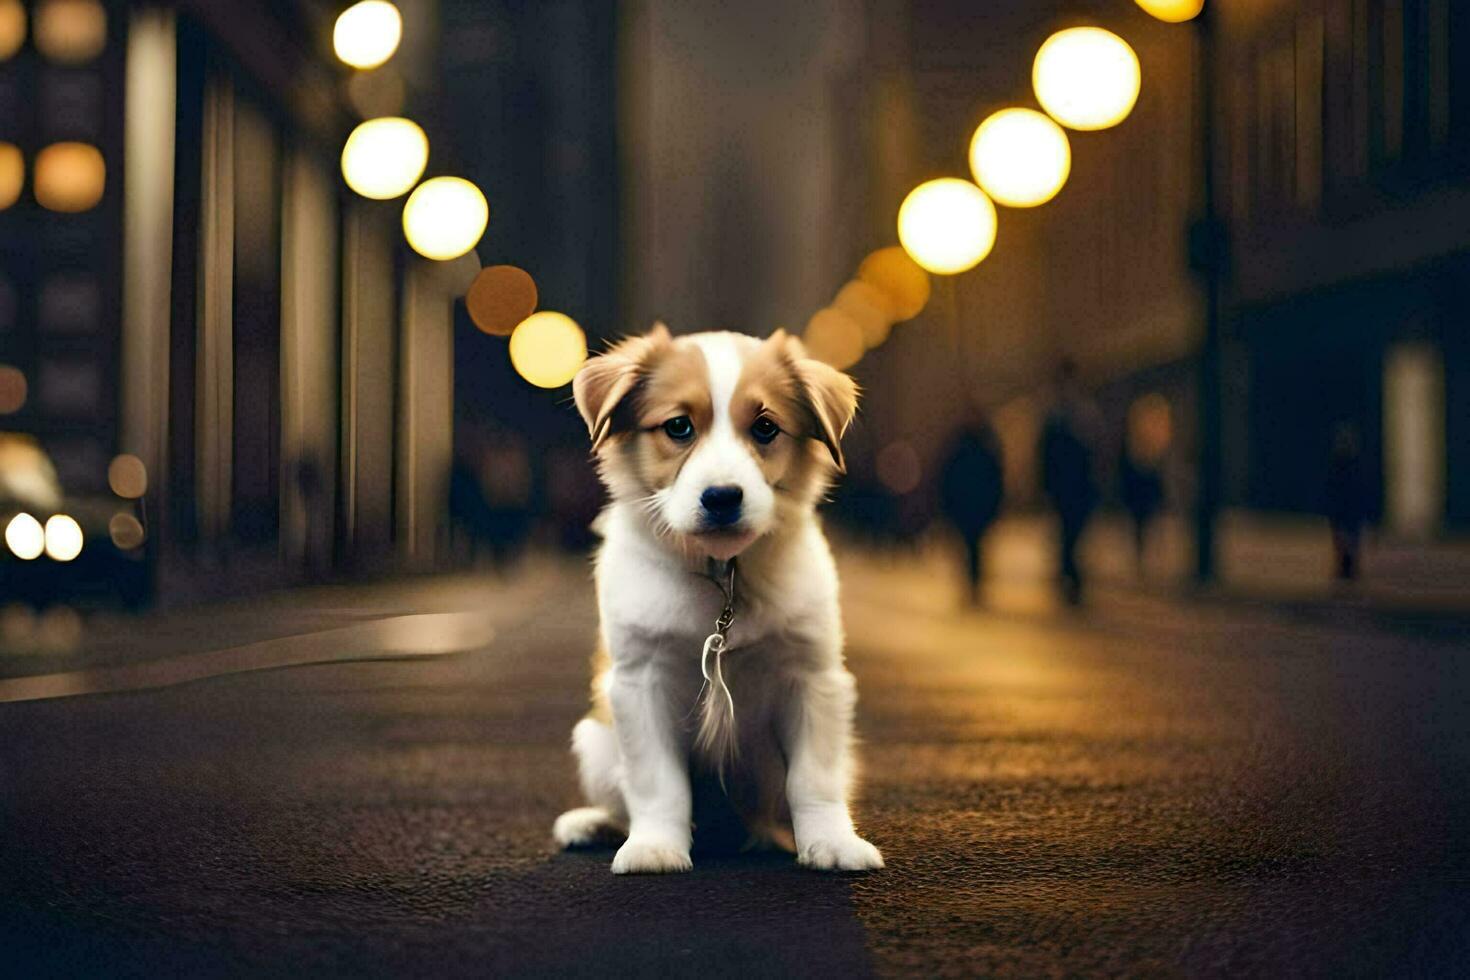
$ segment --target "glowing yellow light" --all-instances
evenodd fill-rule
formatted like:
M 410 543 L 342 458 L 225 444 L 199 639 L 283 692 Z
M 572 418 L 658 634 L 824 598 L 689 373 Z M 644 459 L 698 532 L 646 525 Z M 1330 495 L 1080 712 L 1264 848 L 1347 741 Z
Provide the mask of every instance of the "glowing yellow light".
M 1048 201 L 1060 191 L 1070 172 L 1071 157 L 1069 141 L 1063 129 L 1045 114 L 1027 108 L 1012 108 L 997 111 L 981 123 L 970 142 L 969 161 L 977 183 L 996 203 L 1012 207 L 1035 207 Z
M 1061 31 L 1051 36 L 1039 49 L 1033 65 L 1033 85 L 1036 96 L 1047 113 L 1064 126 L 1083 131 L 1106 129 L 1123 121 L 1133 109 L 1140 90 L 1140 65 L 1134 50 L 1119 36 L 1098 27 L 1079 27 Z
M 409 243 L 415 251 L 427 258 L 438 260 L 454 259 L 474 248 L 484 233 L 488 222 L 489 208 L 484 195 L 473 183 L 458 177 L 436 177 L 424 182 L 409 197 L 403 211 L 403 227 Z
M 23 44 L 26 35 L 27 21 L 25 9 L 18 0 L 0 0 L 0 63 L 14 56 Z
M 930 272 L 938 274 L 955 274 L 972 268 L 986 257 L 994 245 L 997 228 L 996 210 L 988 197 L 977 185 L 955 178 L 941 178 L 918 185 L 905 199 L 898 213 L 898 233 L 901 244 L 914 261 Z
M 1183 23 L 1199 15 L 1204 5 L 1204 0 L 1136 0 L 1138 6 L 1156 18 L 1169 23 Z
M 385 63 L 397 50 L 402 34 L 402 19 L 397 7 L 385 0 L 363 0 L 344 11 L 336 20 L 333 37 L 334 49 L 340 60 L 357 69 L 371 69 Z
M 142 497 L 147 491 L 148 482 L 146 466 L 136 455 L 122 454 L 113 458 L 109 465 L 107 474 L 109 486 L 117 496 L 127 499 L 136 499 Z
M 928 274 L 898 245 L 874 251 L 862 261 L 858 271 L 858 278 L 874 285 L 887 297 L 896 322 L 911 319 L 921 312 L 929 300 L 931 287 Z
M 37 202 L 49 210 L 66 213 L 77 213 L 89 210 L 101 202 L 106 182 L 106 168 L 101 152 L 90 144 L 75 142 L 59 142 L 46 147 L 36 157 L 34 168 L 34 191 Z
M 865 351 L 862 329 L 852 318 L 842 311 L 829 307 L 818 311 L 809 321 L 801 338 L 811 356 L 841 370 L 850 367 L 861 359 Z
M 22 512 L 13 517 L 6 527 L 5 538 L 7 546 L 15 556 L 24 560 L 33 560 L 41 555 L 45 547 L 45 533 L 39 521 L 28 513 Z
M 24 184 L 24 158 L 19 148 L 12 143 L 0 142 L 0 210 L 4 210 L 14 205 L 19 198 Z
M 109 535 L 114 545 L 121 550 L 127 551 L 141 546 L 146 538 L 145 529 L 135 515 L 125 512 L 118 512 L 109 520 Z
M 516 327 L 509 342 L 509 354 L 513 367 L 523 379 L 540 388 L 558 388 L 570 382 L 587 357 L 585 334 L 576 322 L 566 315 L 549 310 L 530 315 Z
M 66 64 L 77 64 L 92 60 L 105 48 L 107 31 L 106 14 L 99 0 L 47 0 L 37 8 L 34 27 L 35 46 L 49 59 Z
M 44 529 L 45 553 L 54 560 L 66 563 L 76 558 L 83 550 L 84 536 L 80 526 L 74 518 L 64 514 L 57 514 L 48 519 Z
M 398 117 L 385 117 L 367 121 L 357 126 L 348 137 L 341 156 L 341 169 L 348 186 L 362 196 L 377 200 L 386 200 L 398 197 L 408 192 L 421 177 L 428 161 L 429 145 L 424 131 L 411 120 Z
M 881 345 L 888 338 L 894 318 L 889 300 L 883 292 L 870 283 L 860 280 L 852 280 L 843 286 L 831 304 L 833 308 L 845 314 L 860 327 L 865 348 L 871 349 Z

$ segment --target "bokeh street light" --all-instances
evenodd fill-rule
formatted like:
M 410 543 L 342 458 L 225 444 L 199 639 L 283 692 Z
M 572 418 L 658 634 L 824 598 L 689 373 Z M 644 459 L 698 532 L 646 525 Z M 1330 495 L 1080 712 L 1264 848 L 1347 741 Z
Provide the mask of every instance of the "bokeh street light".
M 403 210 L 403 228 L 408 241 L 415 251 L 429 259 L 445 261 L 457 258 L 476 246 L 488 225 L 488 204 L 482 192 L 470 181 L 456 177 L 435 177 L 419 185 L 408 198 Z
M 121 550 L 127 551 L 140 547 L 146 539 L 146 532 L 141 522 L 132 513 L 118 512 L 109 520 L 109 535 L 114 545 Z
M 398 197 L 410 191 L 422 175 L 428 162 L 429 146 L 424 130 L 409 119 L 397 117 L 384 117 L 366 121 L 357 126 L 348 137 L 341 156 L 341 167 L 344 179 L 350 188 L 362 196 L 376 200 L 386 200 Z
M 972 268 L 985 258 L 994 246 L 997 228 L 996 210 L 989 197 L 974 183 L 956 178 L 940 178 L 921 184 L 910 192 L 898 211 L 898 232 L 900 243 L 917 264 L 935 274 L 956 274 Z
M 1025 108 L 1009 108 L 998 111 L 984 120 L 974 133 L 970 145 L 969 160 L 976 182 L 998 204 L 1016 208 L 1034 207 L 1049 201 L 1061 190 L 1070 173 L 1071 159 L 1070 145 L 1064 130 L 1046 114 Z
M 143 497 L 147 490 L 148 481 L 146 466 L 140 458 L 131 454 L 121 454 L 114 457 L 109 464 L 107 474 L 109 488 L 118 496 L 125 499 L 137 499 Z
M 1181 23 L 1191 20 L 1200 14 L 1204 5 L 1204 0 L 1135 0 L 1139 7 L 1157 19 L 1170 23 Z
M 857 274 L 858 279 L 870 283 L 880 290 L 888 300 L 896 323 L 917 317 L 928 303 L 931 287 L 928 273 L 913 260 L 901 246 L 890 246 L 875 251 L 867 256 L 860 265 Z
M 530 315 L 516 327 L 509 342 L 509 354 L 514 369 L 525 380 L 535 386 L 548 389 L 559 388 L 569 383 L 587 358 L 585 334 L 577 323 L 565 314 L 551 311 L 543 311 Z
M 859 362 L 866 350 L 862 327 L 846 313 L 831 306 L 818 311 L 810 319 L 802 336 L 802 340 L 810 355 L 840 370 L 844 370 Z
M 526 271 L 511 265 L 496 265 L 482 268 L 471 284 L 465 297 L 467 311 L 477 328 L 487 335 L 509 336 L 517 326 L 535 311 L 538 300 L 538 291 L 533 279 Z
M 336 20 L 333 35 L 334 49 L 339 59 L 350 66 L 359 69 L 371 69 L 383 64 L 391 58 L 398 48 L 402 34 L 402 18 L 395 5 L 385 0 L 363 0 L 346 9 Z
M 1138 98 L 1141 80 L 1139 61 L 1133 49 L 1119 36 L 1099 27 L 1076 27 L 1053 34 L 1039 49 L 1033 65 L 1033 87 L 1040 104 L 1052 118 L 1071 129 L 1085 131 L 1106 129 L 1123 121 L 1131 112 Z
M 857 278 L 846 283 L 838 292 L 831 304 L 832 308 L 844 314 L 859 326 L 865 348 L 872 349 L 881 345 L 888 337 L 895 319 L 891 302 L 883 292 L 871 283 Z

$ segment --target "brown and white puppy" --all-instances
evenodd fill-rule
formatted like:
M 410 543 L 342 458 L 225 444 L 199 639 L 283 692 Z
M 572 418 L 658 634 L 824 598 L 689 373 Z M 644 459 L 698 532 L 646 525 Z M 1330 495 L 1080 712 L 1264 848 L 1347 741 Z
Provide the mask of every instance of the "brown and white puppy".
M 566 812 L 555 823 L 554 836 L 563 847 L 584 844 L 613 832 L 627 835 L 612 863 L 614 873 L 674 872 L 691 868 L 692 772 L 716 772 L 755 841 L 795 849 L 800 864 L 821 869 L 861 870 L 883 867 L 880 851 L 857 834 L 848 811 L 855 684 L 843 662 L 836 568 L 813 509 L 844 461 L 839 440 L 856 411 L 856 386 L 848 376 L 806 356 L 800 342 L 779 331 L 764 341 L 733 333 L 704 333 L 674 338 L 658 324 L 648 335 L 626 340 L 586 364 L 573 382 L 576 404 L 588 427 L 611 502 L 598 520 L 603 539 L 595 566 L 601 626 L 591 713 L 574 727 L 572 741 L 588 806 Z M 718 668 L 727 690 L 712 698 L 701 669 L 701 651 L 725 602 L 719 582 L 736 556 L 735 618 Z

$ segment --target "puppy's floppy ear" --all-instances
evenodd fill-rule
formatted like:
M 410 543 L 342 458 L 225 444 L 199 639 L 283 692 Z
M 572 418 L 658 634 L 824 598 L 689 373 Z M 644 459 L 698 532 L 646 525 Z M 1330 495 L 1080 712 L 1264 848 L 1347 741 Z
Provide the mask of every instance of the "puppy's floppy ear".
M 588 359 L 573 379 L 573 392 L 576 405 L 587 426 L 595 452 L 611 434 L 614 412 L 644 377 L 652 359 L 672 342 L 667 326 L 658 321 L 646 336 L 624 339 L 602 355 Z
M 851 377 L 827 364 L 807 356 L 799 340 L 783 337 L 792 360 L 792 369 L 797 381 L 799 398 L 812 417 L 816 431 L 815 437 L 827 447 L 838 472 L 845 473 L 845 459 L 841 446 L 841 439 L 856 414 L 858 398 L 857 385 Z M 773 340 L 784 332 L 778 331 Z

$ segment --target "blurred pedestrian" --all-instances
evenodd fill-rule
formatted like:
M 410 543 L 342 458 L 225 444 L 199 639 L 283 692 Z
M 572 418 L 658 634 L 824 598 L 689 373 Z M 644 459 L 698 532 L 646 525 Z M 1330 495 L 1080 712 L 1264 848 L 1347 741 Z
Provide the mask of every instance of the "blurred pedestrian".
M 479 480 L 487 506 L 488 537 L 493 563 L 498 571 L 505 571 L 519 559 L 528 545 L 533 528 L 533 468 L 527 441 L 520 434 L 507 430 L 500 430 L 492 434 L 480 459 Z
M 1160 394 L 1152 393 L 1139 398 L 1130 406 L 1119 465 L 1120 496 L 1132 519 L 1136 565 L 1139 575 L 1144 571 L 1149 529 L 1156 519 L 1164 504 L 1164 484 L 1163 463 L 1171 438 L 1171 412 L 1168 402 Z
M 1076 553 L 1079 542 L 1098 500 L 1098 490 L 1095 472 L 1095 450 L 1098 428 L 1096 407 L 1079 385 L 1074 363 L 1065 359 L 1059 367 L 1055 402 L 1043 426 L 1039 456 L 1042 466 L 1042 485 L 1059 517 L 1058 566 L 1063 597 L 1070 605 L 1080 604 L 1083 592 L 1083 577 Z
M 1003 471 L 1001 446 L 993 428 L 984 420 L 959 432 L 947 455 L 941 476 L 941 507 L 945 517 L 961 536 L 966 550 L 966 567 L 972 604 L 978 604 L 983 573 L 982 560 L 983 537 L 999 512 L 1003 497 Z
M 1358 575 L 1362 527 L 1366 518 L 1366 503 L 1358 435 L 1355 427 L 1349 423 L 1341 423 L 1335 428 L 1328 470 L 1325 508 L 1332 534 L 1336 577 L 1343 582 L 1354 580 Z

